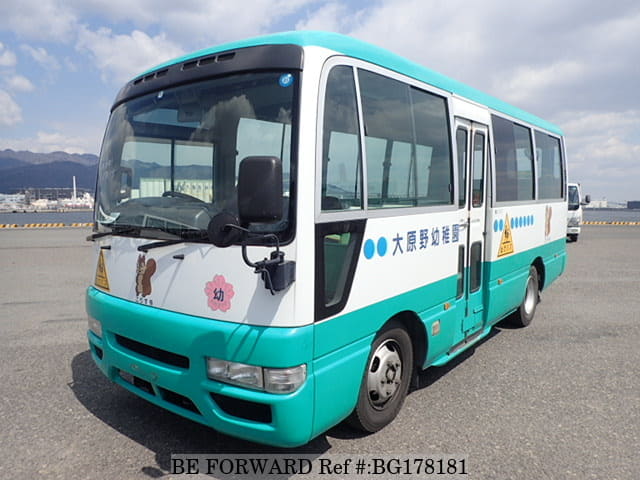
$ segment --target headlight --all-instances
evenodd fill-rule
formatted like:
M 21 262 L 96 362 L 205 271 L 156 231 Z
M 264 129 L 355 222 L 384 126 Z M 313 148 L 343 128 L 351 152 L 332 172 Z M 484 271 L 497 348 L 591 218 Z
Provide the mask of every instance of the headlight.
M 263 385 L 263 381 L 262 368 L 235 362 L 230 362 L 213 358 L 207 358 L 207 369 L 208 377 L 212 379 L 243 386 L 251 388 L 262 389 Z
M 102 331 L 102 326 L 100 322 L 96 319 L 90 316 L 88 318 L 88 328 L 95 334 L 99 337 L 102 337 L 103 332 Z
M 241 386 L 266 391 L 270 393 L 290 393 L 295 391 L 303 384 L 306 379 L 306 365 L 301 365 L 296 367 L 280 369 L 259 367 L 236 362 L 231 362 L 210 357 L 207 357 L 207 374 L 210 379 Z

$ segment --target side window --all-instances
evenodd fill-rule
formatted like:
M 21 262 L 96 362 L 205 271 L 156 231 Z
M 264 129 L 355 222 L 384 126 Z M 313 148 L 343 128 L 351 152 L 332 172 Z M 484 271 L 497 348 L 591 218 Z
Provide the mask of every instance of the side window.
M 466 205 L 466 174 L 467 158 L 466 160 L 467 152 L 467 140 L 468 134 L 466 128 L 458 128 L 456 132 L 456 142 L 458 165 L 458 206 L 463 209 Z
M 448 126 L 448 114 L 445 99 L 411 87 L 401 82 L 364 70 L 358 70 L 361 93 L 366 147 L 368 203 L 369 208 L 407 207 L 411 206 L 452 204 L 452 176 L 450 142 Z
M 498 202 L 523 200 L 534 200 L 533 155 L 531 137 L 531 133 L 529 129 L 493 114 L 492 120 L 495 143 L 496 187 L 496 198 Z
M 414 119 L 416 162 L 417 170 L 416 174 L 418 190 L 418 205 L 448 205 L 453 203 L 453 169 L 452 162 L 451 141 L 446 100 L 439 96 L 411 87 L 412 110 Z
M 317 321 L 340 312 L 344 307 L 348 299 L 361 250 L 366 220 L 362 219 L 350 221 L 316 224 L 315 255 L 316 266 L 315 287 L 315 317 Z
M 367 153 L 367 171 L 371 172 L 368 184 L 368 204 L 370 208 L 409 206 L 415 204 L 415 183 L 412 179 L 412 119 L 408 88 L 405 84 L 365 70 L 359 70 L 359 77 L 365 132 L 366 147 L 377 142 L 381 148 L 375 148 L 370 157 Z M 384 153 L 381 147 L 384 142 Z
M 363 209 L 362 198 L 362 186 L 361 157 L 356 97 L 355 82 L 352 68 L 347 66 L 336 66 L 330 72 L 327 80 L 324 109 L 322 165 L 321 208 L 324 211 L 355 209 Z
M 472 244 L 470 251 L 470 283 L 469 288 L 471 293 L 478 291 L 481 287 L 482 275 L 482 242 L 476 242 Z
M 347 280 L 347 274 L 350 261 L 353 256 L 353 246 L 356 242 L 356 238 L 354 234 L 350 232 L 344 233 L 330 234 L 323 236 L 324 260 L 324 303 L 327 308 L 338 303 L 343 296 Z
M 562 157 L 559 138 L 553 137 L 541 132 L 535 131 L 536 149 L 536 160 L 538 187 L 538 199 L 558 199 L 563 198 L 563 178 Z
M 282 162 L 285 193 L 288 195 L 290 174 L 291 152 L 291 122 L 288 114 L 282 111 L 278 122 L 241 117 L 238 124 L 236 143 L 236 180 L 238 174 L 240 162 L 247 156 L 260 155 L 274 156 L 280 158 Z
M 472 207 L 480 207 L 483 205 L 484 193 L 484 174 L 485 152 L 484 143 L 485 145 L 485 135 L 478 132 L 474 134 L 473 162 L 472 193 Z

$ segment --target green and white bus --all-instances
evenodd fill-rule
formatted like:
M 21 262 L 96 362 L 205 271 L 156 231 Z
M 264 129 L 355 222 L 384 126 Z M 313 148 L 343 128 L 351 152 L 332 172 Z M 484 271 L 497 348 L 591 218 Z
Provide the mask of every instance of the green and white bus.
M 95 282 L 87 290 L 88 338 L 93 360 L 109 379 L 152 403 L 229 435 L 277 446 L 301 446 L 344 419 L 365 432 L 377 431 L 395 419 L 412 381 L 423 368 L 445 364 L 489 334 L 493 325 L 507 317 L 520 327 L 531 323 L 541 293 L 564 271 L 566 259 L 567 184 L 562 132 L 550 123 L 375 46 L 330 32 L 294 32 L 261 37 L 211 48 L 168 62 L 135 78 L 120 91 L 113 105 L 101 152 L 95 212 Z

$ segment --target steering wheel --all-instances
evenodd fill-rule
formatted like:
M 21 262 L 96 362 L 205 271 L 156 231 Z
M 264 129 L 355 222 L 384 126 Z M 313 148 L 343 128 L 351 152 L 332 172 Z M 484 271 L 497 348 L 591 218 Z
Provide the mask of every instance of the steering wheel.
M 207 203 L 202 200 L 198 198 L 181 192 L 173 191 L 165 191 L 162 195 L 162 197 L 172 197 L 184 199 L 184 200 L 195 201 L 202 203 Z

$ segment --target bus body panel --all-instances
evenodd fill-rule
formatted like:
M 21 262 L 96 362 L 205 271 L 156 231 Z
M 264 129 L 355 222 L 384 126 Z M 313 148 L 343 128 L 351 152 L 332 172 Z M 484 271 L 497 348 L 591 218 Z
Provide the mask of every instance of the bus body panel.
M 158 241 L 114 236 L 96 241 L 96 262 L 102 261 L 109 287 L 107 291 L 110 295 L 152 307 L 196 316 L 250 325 L 293 326 L 303 317 L 296 317 L 293 313 L 295 283 L 274 298 L 254 270 L 242 264 L 242 256 L 239 246 L 220 249 L 208 244 L 181 243 L 177 245 L 151 249 L 146 252 L 139 251 L 138 247 Z M 270 249 L 262 247 L 248 247 L 248 255 L 256 261 L 268 256 Z M 283 248 L 287 259 L 295 260 L 295 243 Z M 307 317 L 307 325 L 311 320 Z

